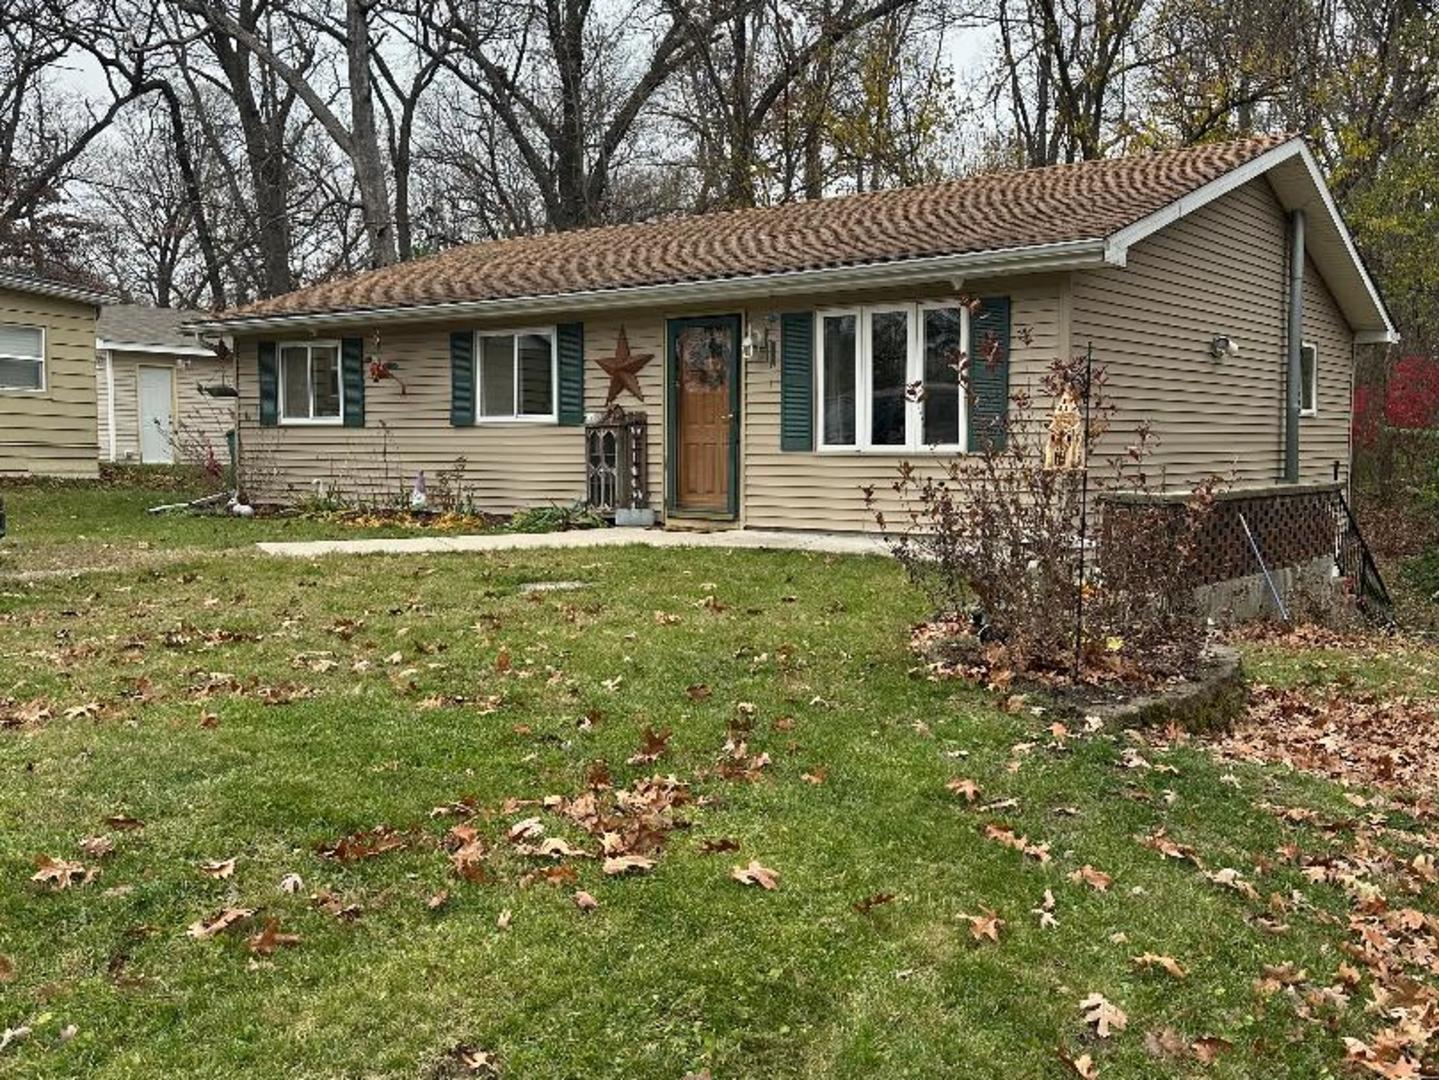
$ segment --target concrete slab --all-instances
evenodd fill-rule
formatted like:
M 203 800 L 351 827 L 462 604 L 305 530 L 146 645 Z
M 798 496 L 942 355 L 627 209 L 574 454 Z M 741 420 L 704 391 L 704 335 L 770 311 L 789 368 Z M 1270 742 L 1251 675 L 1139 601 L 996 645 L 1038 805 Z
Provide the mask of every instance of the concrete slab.
M 262 553 L 281 557 L 310 558 L 328 555 L 411 554 L 462 552 L 494 552 L 619 546 L 680 547 L 791 550 L 843 555 L 888 555 L 888 550 L 880 538 L 871 534 L 796 532 L 777 530 L 733 530 L 709 532 L 674 532 L 657 529 L 611 528 L 535 534 L 507 533 L 469 535 L 288 542 L 263 542 L 256 545 Z

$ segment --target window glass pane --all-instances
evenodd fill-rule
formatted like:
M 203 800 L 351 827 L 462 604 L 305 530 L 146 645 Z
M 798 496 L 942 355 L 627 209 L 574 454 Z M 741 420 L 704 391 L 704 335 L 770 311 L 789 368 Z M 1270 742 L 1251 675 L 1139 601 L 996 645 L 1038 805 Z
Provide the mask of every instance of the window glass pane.
M 308 348 L 302 347 L 286 347 L 281 350 L 281 368 L 283 404 L 283 414 L 286 418 L 299 419 L 309 418 L 309 390 L 307 364 Z
M 11 357 L 26 357 L 41 358 L 43 337 L 40 328 L 14 325 L 0 325 L 0 355 Z
M 514 336 L 486 336 L 480 339 L 480 415 L 486 417 L 510 417 L 514 415 Z
M 338 350 L 331 346 L 317 346 L 311 348 L 311 375 L 314 393 L 314 418 L 330 418 L 339 417 L 341 413 L 340 392 L 340 376 Z
M 519 338 L 520 392 L 520 412 L 525 415 L 546 416 L 552 414 L 552 351 L 551 340 L 548 335 L 524 335 Z
M 824 399 L 822 403 L 822 436 L 824 445 L 854 445 L 856 432 L 855 406 L 856 402 L 855 354 L 856 344 L 856 318 L 853 314 L 823 317 L 823 365 Z
M 923 441 L 925 445 L 953 445 L 959 442 L 961 397 L 958 370 L 962 357 L 962 313 L 960 308 L 928 309 L 924 313 L 924 362 Z
M 1301 409 L 1305 411 L 1311 411 L 1315 409 L 1316 352 L 1313 346 L 1302 346 L 1301 351 Z
M 906 441 L 906 399 L 905 390 L 908 355 L 908 313 L 903 311 L 875 312 L 871 318 L 871 442 L 875 445 L 903 445 Z
M 0 357 L 0 388 L 11 389 L 37 390 L 42 388 L 43 382 L 42 365 L 39 361 Z

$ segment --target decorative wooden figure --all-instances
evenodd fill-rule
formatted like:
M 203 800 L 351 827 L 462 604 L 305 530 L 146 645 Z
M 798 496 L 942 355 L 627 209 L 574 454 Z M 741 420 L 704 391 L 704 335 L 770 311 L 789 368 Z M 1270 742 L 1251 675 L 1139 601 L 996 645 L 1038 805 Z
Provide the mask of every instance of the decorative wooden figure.
M 1084 468 L 1086 456 L 1080 398 L 1073 384 L 1066 385 L 1055 404 L 1044 452 L 1044 465 L 1046 469 L 1071 471 Z

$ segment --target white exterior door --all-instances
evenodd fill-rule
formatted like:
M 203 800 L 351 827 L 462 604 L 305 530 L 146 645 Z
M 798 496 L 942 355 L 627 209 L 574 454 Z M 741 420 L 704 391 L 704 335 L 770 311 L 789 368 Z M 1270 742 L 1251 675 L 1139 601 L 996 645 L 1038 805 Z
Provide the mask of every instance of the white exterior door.
M 174 459 L 172 438 L 173 428 L 173 371 L 169 368 L 142 366 L 138 368 L 139 392 L 140 447 L 142 463 L 172 464 Z

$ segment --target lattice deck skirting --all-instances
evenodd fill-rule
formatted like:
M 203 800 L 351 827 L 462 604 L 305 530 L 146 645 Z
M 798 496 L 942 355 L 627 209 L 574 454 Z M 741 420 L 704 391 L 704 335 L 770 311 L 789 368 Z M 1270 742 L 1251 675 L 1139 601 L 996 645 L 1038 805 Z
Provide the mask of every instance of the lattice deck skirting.
M 1269 570 L 1312 565 L 1316 560 L 1335 557 L 1340 536 L 1346 523 L 1340 484 L 1278 486 L 1221 493 L 1198 531 L 1192 583 L 1199 585 L 1229 581 L 1259 573 L 1261 569 L 1244 528 L 1245 521 Z M 1183 495 L 1137 493 L 1105 496 L 1101 501 L 1104 532 L 1108 532 L 1123 514 L 1142 514 L 1150 519 L 1151 527 L 1163 528 L 1167 519 L 1178 538 L 1188 497 Z

